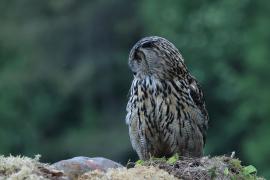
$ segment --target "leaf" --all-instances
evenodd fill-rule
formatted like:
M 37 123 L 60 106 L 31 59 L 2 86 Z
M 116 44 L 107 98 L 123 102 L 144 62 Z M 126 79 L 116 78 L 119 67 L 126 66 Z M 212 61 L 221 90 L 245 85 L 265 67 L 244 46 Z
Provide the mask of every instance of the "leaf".
M 243 168 L 243 174 L 246 175 L 253 174 L 257 172 L 257 170 L 254 166 L 250 165 Z
M 226 167 L 224 170 L 224 174 L 227 175 L 229 174 L 229 169 Z
M 137 160 L 135 164 L 137 165 L 141 165 L 145 162 L 142 160 L 138 160 L 138 162 Z

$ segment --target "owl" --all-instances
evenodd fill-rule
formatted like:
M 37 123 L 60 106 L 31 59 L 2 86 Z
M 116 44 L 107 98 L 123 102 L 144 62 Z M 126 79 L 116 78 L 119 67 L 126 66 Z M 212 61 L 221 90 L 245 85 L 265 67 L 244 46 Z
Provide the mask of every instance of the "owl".
M 203 149 L 205 142 L 208 125 L 208 114 L 206 107 L 202 90 L 196 79 L 190 74 L 178 49 L 170 42 L 165 38 L 154 36 L 143 38 L 136 43 L 131 50 L 129 56 L 129 66 L 134 75 L 131 87 L 129 100 L 126 107 L 127 113 L 126 118 L 126 122 L 129 128 L 129 134 L 131 143 L 133 148 L 137 153 L 140 159 L 146 160 L 152 157 L 169 157 L 177 153 L 181 156 L 192 157 L 199 157 L 203 155 Z

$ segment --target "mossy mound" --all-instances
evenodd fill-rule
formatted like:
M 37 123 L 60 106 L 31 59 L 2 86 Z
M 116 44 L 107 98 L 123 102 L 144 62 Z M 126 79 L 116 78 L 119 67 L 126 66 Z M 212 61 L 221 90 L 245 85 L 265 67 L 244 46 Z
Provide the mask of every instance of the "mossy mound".
M 17 157 L 11 156 L 6 157 L 2 156 L 0 156 L 0 179 L 17 180 L 36 180 L 59 179 L 63 177 L 64 177 L 62 172 L 53 170 L 48 164 L 43 163 L 39 162 L 39 160 L 40 156 L 38 155 L 33 158 L 33 159 L 28 157 L 18 156 Z
M 192 158 L 180 157 L 176 155 L 168 159 L 162 158 L 153 158 L 148 161 L 142 161 L 140 160 L 136 162 L 136 165 L 148 166 L 152 166 L 157 167 L 166 171 L 170 174 L 180 179 L 205 180 L 211 179 L 224 180 L 263 180 L 264 178 L 257 177 L 257 171 L 255 167 L 251 165 L 247 166 L 242 166 L 240 160 L 232 157 L 222 156 L 217 156 L 211 158 L 207 156 L 200 158 Z
M 162 158 L 152 158 L 148 161 L 138 161 L 134 163 L 129 162 L 127 166 L 123 168 L 109 169 L 105 172 L 96 170 L 82 174 L 76 179 L 83 180 L 96 180 L 100 179 L 104 180 L 139 179 L 155 179 L 159 180 L 172 179 L 182 179 L 191 180 L 202 179 L 208 180 L 212 179 L 233 180 L 263 180 L 263 178 L 257 177 L 257 171 L 255 167 L 251 166 L 242 166 L 240 160 L 231 157 L 221 156 L 214 157 L 190 158 L 183 158 L 176 155 L 168 159 Z M 37 180 L 42 179 L 52 179 L 56 180 L 73 179 L 65 175 L 63 172 L 55 170 L 52 166 L 39 162 L 39 155 L 32 159 L 31 158 L 18 156 L 18 157 L 9 156 L 9 157 L 0 156 L 0 179 L 14 179 L 18 180 L 29 179 Z
M 98 171 L 97 170 L 90 172 L 86 173 L 79 178 L 79 180 L 129 180 L 138 180 L 142 179 L 147 180 L 177 180 L 178 178 L 172 175 L 165 171 L 153 166 L 143 166 L 139 165 L 131 169 L 124 168 L 110 169 L 106 172 Z

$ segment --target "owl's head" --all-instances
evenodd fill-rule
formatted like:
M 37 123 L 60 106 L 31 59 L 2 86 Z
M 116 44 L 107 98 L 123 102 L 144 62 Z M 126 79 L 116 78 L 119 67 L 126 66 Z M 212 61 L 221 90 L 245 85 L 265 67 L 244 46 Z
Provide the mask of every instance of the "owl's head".
M 188 72 L 184 64 L 184 61 L 180 53 L 176 47 L 170 42 L 165 38 L 154 36 L 146 37 L 138 41 L 133 47 L 130 52 L 129 57 L 129 64 L 130 68 L 135 76 L 139 78 L 143 78 L 146 76 L 154 76 L 161 79 L 170 79 L 176 76 L 181 76 Z

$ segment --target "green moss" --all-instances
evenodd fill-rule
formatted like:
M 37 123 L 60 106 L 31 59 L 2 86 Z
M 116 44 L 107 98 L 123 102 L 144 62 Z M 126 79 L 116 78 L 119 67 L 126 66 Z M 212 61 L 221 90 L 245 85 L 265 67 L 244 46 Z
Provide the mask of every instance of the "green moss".
M 241 170 L 242 168 L 241 161 L 238 159 L 231 159 L 230 158 L 229 163 L 230 168 L 232 168 L 236 170 Z
M 217 177 L 217 173 L 216 172 L 217 168 L 215 167 L 213 167 L 208 170 L 208 171 L 210 175 L 211 179 L 215 179 Z
M 171 165 L 173 165 L 180 159 L 178 154 L 177 153 L 171 157 L 167 159 L 164 157 L 159 158 L 155 157 L 151 156 L 153 157 L 150 157 L 150 159 L 145 161 L 143 160 L 139 160 L 135 162 L 135 165 L 152 165 L 156 164 L 165 163 Z
M 232 180 L 236 180 L 240 179 L 247 180 L 263 180 L 263 178 L 260 178 L 256 176 L 257 174 L 257 170 L 253 165 L 243 166 L 241 165 L 241 161 L 237 159 L 231 159 L 229 162 L 229 164 L 230 176 Z
M 175 164 L 179 159 L 179 155 L 176 153 L 175 155 L 169 158 L 166 162 L 171 165 Z

